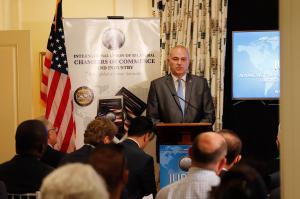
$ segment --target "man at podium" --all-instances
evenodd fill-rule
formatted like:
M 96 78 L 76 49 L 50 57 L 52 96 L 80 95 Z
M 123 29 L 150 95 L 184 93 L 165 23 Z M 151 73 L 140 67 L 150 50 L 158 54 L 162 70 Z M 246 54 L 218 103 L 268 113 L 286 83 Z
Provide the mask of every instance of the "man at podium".
M 215 111 L 210 89 L 206 80 L 202 77 L 196 76 L 189 73 L 188 72 L 190 61 L 189 51 L 183 46 L 179 45 L 171 49 L 167 60 L 171 73 L 165 76 L 152 81 L 151 84 L 148 95 L 147 106 L 147 117 L 151 118 L 155 124 L 162 122 L 165 123 L 190 123 L 207 122 L 213 124 L 215 120 Z

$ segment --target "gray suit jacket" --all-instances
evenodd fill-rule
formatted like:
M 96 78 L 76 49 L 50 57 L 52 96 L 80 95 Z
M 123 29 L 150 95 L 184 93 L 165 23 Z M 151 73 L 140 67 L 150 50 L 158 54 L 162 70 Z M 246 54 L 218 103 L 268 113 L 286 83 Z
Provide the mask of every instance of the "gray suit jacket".
M 162 122 L 167 123 L 182 123 L 209 122 L 213 124 L 215 120 L 215 113 L 214 106 L 211 95 L 210 89 L 207 82 L 204 78 L 190 74 L 187 74 L 186 80 L 185 99 L 185 113 L 183 118 L 182 112 L 175 88 L 174 82 L 171 75 L 169 75 L 162 77 L 152 81 L 148 95 L 147 106 L 147 116 L 151 118 L 154 123 Z

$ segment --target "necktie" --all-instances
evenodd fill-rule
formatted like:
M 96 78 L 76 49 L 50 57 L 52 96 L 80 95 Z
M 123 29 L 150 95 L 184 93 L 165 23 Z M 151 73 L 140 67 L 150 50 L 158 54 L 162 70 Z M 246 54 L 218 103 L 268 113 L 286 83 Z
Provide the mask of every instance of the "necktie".
M 181 108 L 183 115 L 184 115 L 185 104 L 184 100 L 181 100 L 184 99 L 183 91 L 182 80 L 180 79 L 176 80 L 178 81 L 178 85 L 177 94 L 179 96 L 179 100 Z M 182 99 L 180 99 L 181 97 Z

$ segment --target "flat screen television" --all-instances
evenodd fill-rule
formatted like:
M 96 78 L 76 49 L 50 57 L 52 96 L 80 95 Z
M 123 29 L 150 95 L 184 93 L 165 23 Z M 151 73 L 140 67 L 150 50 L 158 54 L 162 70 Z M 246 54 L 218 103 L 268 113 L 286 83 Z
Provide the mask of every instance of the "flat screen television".
M 232 82 L 232 100 L 278 100 L 280 96 L 280 35 L 279 31 L 269 30 L 257 30 L 255 31 L 233 31 L 232 34 Z

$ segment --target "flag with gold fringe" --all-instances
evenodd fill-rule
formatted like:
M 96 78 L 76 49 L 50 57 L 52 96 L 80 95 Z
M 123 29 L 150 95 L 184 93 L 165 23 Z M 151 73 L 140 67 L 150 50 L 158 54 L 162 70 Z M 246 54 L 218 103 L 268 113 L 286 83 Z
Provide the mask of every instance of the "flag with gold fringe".
M 68 73 L 68 65 L 65 46 L 64 30 L 62 20 L 62 0 L 57 0 L 57 4 L 56 11 L 52 25 L 50 35 L 48 39 L 47 49 L 44 62 L 41 91 L 41 97 L 46 103 L 46 111 L 45 116 L 54 126 L 58 128 L 58 141 L 56 148 L 64 152 L 72 152 L 75 148 L 75 123 L 73 115 L 73 103 L 71 93 L 71 85 Z

